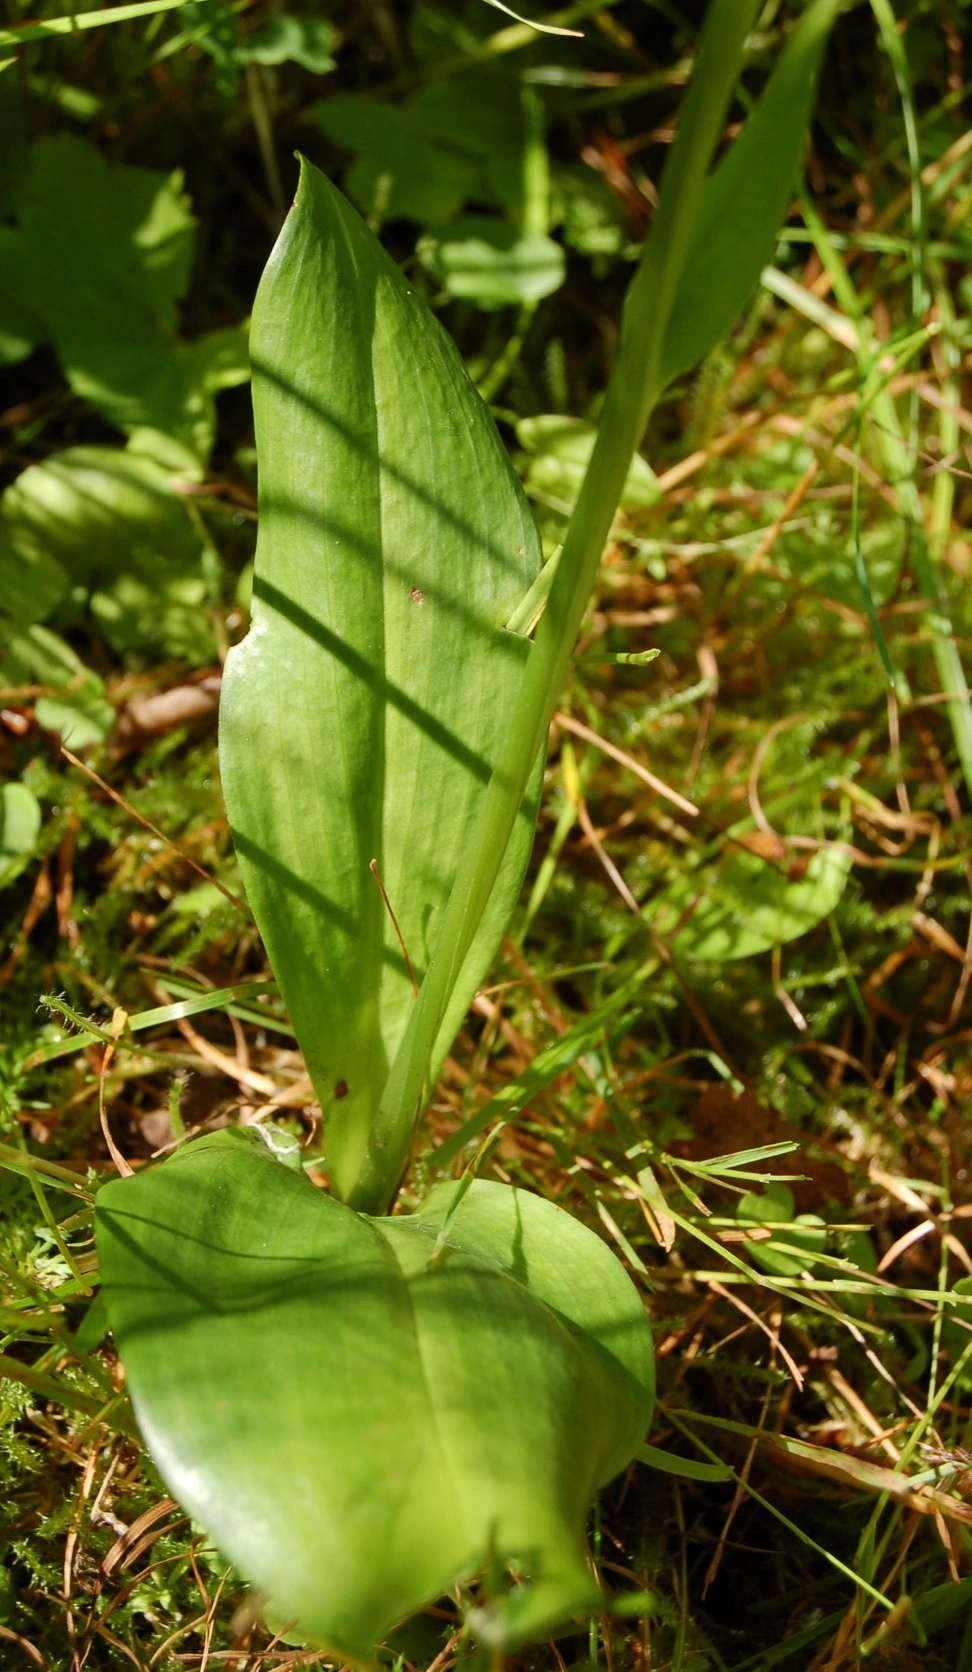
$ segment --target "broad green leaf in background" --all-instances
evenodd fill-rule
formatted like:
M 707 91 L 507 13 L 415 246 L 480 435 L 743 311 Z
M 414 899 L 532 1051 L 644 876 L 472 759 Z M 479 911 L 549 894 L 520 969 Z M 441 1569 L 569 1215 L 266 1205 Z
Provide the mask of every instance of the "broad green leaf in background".
M 17 225 L 0 230 L 0 323 L 7 298 L 36 317 L 40 325 L 40 340 L 52 340 L 72 387 L 121 426 L 141 420 L 145 391 L 164 372 L 176 323 L 176 303 L 187 287 L 196 227 L 181 188 L 181 178 L 132 167 L 111 165 L 85 141 L 66 135 L 39 141 L 32 149 L 31 162 L 16 205 Z
M 212 621 L 206 607 L 209 593 L 208 582 L 196 563 L 189 571 L 160 574 L 157 560 L 134 563 L 90 597 L 91 612 L 112 648 L 121 655 L 168 656 L 198 667 L 215 659 L 216 641 Z
M 247 367 L 237 351 L 234 377 L 228 379 L 223 331 L 187 346 L 177 341 L 178 305 L 188 287 L 196 225 L 183 190 L 181 177 L 107 162 L 96 149 L 77 137 L 62 135 L 33 144 L 8 210 L 14 222 L 0 227 L 0 359 L 14 360 L 50 341 L 74 390 L 121 430 L 145 424 L 182 436 L 204 458 L 212 441 L 214 389 L 245 380 Z
M 62 565 L 46 552 L 42 545 L 19 543 L 12 533 L 0 503 L 0 648 L 8 643 L 14 636 L 33 623 L 49 618 L 68 590 L 68 576 Z
M 215 439 L 216 417 L 214 398 L 221 390 L 236 387 L 250 380 L 247 321 L 234 326 L 213 330 L 188 343 L 173 342 L 165 368 L 149 390 L 145 390 L 137 425 L 172 438 L 192 453 L 197 469 L 183 469 L 183 474 L 198 475 L 198 464 L 207 461 Z M 134 439 L 141 432 L 136 425 L 126 425 Z
M 523 1582 L 494 1594 L 473 1613 L 472 1626 L 497 1651 L 516 1646 L 597 1605 L 600 1595 L 585 1561 L 584 1522 L 593 1494 L 632 1460 L 650 1422 L 654 1384 L 650 1330 L 642 1303 L 618 1260 L 594 1233 L 546 1200 L 506 1185 L 475 1181 L 458 1203 L 456 1184 L 438 1186 L 414 1215 L 371 1220 L 334 1201 L 269 1152 L 276 1135 L 240 1129 L 199 1139 L 158 1168 L 106 1185 L 97 1196 L 98 1247 L 109 1318 L 122 1354 L 138 1421 L 167 1486 L 272 1604 L 275 1620 L 297 1622 L 297 1635 L 356 1665 L 369 1664 L 392 1625 L 464 1580 L 511 1566 Z
M 74 750 L 103 741 L 114 723 L 115 709 L 105 696 L 103 682 L 95 672 L 87 667 L 63 638 L 39 625 L 33 625 L 12 639 L 6 648 L 0 648 L 0 683 L 13 686 L 35 683 L 54 688 L 51 694 L 39 696 L 35 704 L 35 717 L 41 727 L 56 734 Z
M 17 78 L 13 76 L 0 76 L 0 153 L 5 161 L 0 176 L 0 218 L 6 218 L 15 204 L 23 177 L 29 164 L 29 146 L 24 102 Z M 0 57 L 6 56 L 0 47 Z
M 631 242 L 632 232 L 629 218 L 622 202 L 608 187 L 602 177 L 583 163 L 557 166 L 552 172 L 553 224 L 562 224 L 564 239 L 568 246 L 583 256 L 602 259 L 619 255 Z
M 522 91 L 518 76 L 495 65 L 478 65 L 430 82 L 410 101 L 409 110 L 434 134 L 474 155 L 479 173 L 473 188 L 476 201 L 504 208 L 516 221 L 522 217 L 524 186 L 524 149 L 526 143 Z
M 0 294 L 0 365 L 15 364 L 30 355 L 43 342 L 45 334 L 43 324 L 24 302 L 17 299 L 15 294 Z M 3 234 L 0 230 L 0 254 L 2 249 Z
M 221 705 L 221 763 L 227 806 L 250 901 L 328 1120 L 328 1160 L 337 1194 L 349 1192 L 365 1162 L 371 1120 L 414 1000 L 396 931 L 369 866 L 375 860 L 419 982 L 499 741 L 511 724 L 527 642 L 502 628 L 541 567 L 531 514 L 498 436 L 451 343 L 352 209 L 316 170 L 304 164 L 298 196 L 259 290 L 253 324 L 254 403 L 260 461 L 260 523 L 250 635 L 228 658 Z M 439 1058 L 447 1047 L 509 921 L 528 856 L 535 810 L 521 809 L 496 889 L 441 1030 Z
M 577 419 L 552 413 L 521 420 L 516 427 L 517 439 L 529 457 L 526 478 L 527 492 L 540 498 L 558 501 L 568 511 L 576 500 L 596 439 L 595 427 Z M 629 509 L 647 509 L 657 504 L 662 496 L 654 472 L 640 454 L 635 454 L 622 494 L 621 507 Z
M 815 0 L 794 28 L 755 110 L 706 183 L 675 304 L 667 327 L 662 357 L 663 381 L 667 383 L 703 358 L 731 328 L 774 252 L 779 229 L 786 215 L 811 111 L 815 79 L 828 33 L 843 0 Z
M 4 603 L 16 612 L 5 624 L 0 605 L 0 643 L 50 615 L 71 588 L 73 606 L 85 599 L 109 642 L 120 652 L 152 649 L 199 664 L 215 654 L 213 631 L 205 615 L 206 584 L 201 573 L 202 538 L 175 486 L 177 475 L 144 453 L 101 447 L 74 447 L 27 468 L 6 491 L 0 504 L 0 574 L 26 574 L 30 582 L 25 593 L 14 586 Z
M 346 178 L 347 193 L 367 212 L 379 205 L 383 218 L 405 217 L 427 225 L 451 220 L 468 200 L 503 208 L 518 222 L 522 212 L 525 135 L 521 91 L 517 77 L 494 66 L 475 66 L 427 85 L 406 103 L 393 104 L 362 94 L 339 94 L 319 104 L 315 113 L 326 136 L 356 156 Z
M 242 44 L 241 51 L 253 62 L 273 66 L 286 62 L 295 62 L 313 73 L 322 74 L 335 68 L 333 53 L 336 36 L 331 25 L 323 18 L 283 13 L 273 18 L 264 28 L 250 36 Z
M 32 352 L 44 338 L 43 325 L 30 308 L 28 298 L 16 299 L 7 264 L 7 246 L 3 226 L 15 208 L 31 161 L 23 99 L 18 76 L 0 73 L 0 156 L 4 160 L 0 172 L 0 365 L 16 363 Z
M 807 1214 L 796 1215 L 793 1195 L 787 1184 L 774 1182 L 764 1192 L 748 1192 L 740 1200 L 736 1208 L 737 1217 L 742 1223 L 779 1228 L 774 1238 L 786 1246 L 786 1251 L 781 1252 L 760 1241 L 753 1241 L 749 1250 L 756 1263 L 771 1274 L 786 1276 L 798 1275 L 812 1265 L 814 1256 L 825 1251 L 827 1239 L 826 1223 L 817 1215 Z M 790 1248 L 800 1251 L 790 1254 Z
M 519 232 L 512 223 L 495 217 L 470 216 L 430 232 L 418 241 L 417 252 L 424 266 L 452 298 L 472 300 L 485 309 L 538 301 L 556 291 L 565 279 L 565 259 L 562 247 L 542 232 Z
M 476 175 L 476 160 L 463 144 L 445 143 L 405 106 L 392 105 L 367 95 L 341 94 L 326 100 L 317 107 L 318 122 L 327 136 L 353 153 L 357 159 L 347 175 L 347 191 L 366 212 L 379 203 L 386 218 L 406 217 L 424 223 L 448 220 L 457 213 L 473 189 Z
M 755 854 L 736 849 L 715 866 L 682 873 L 651 910 L 654 931 L 668 939 L 676 954 L 691 960 L 725 962 L 756 955 L 808 933 L 832 913 L 843 893 L 851 867 L 850 850 L 838 842 L 822 846 L 811 858 L 804 874 L 790 878 L 786 860 L 776 865 Z
M 36 554 L 46 554 L 60 564 L 71 584 L 97 587 L 133 557 L 185 563 L 198 556 L 200 537 L 186 514 L 184 501 L 173 489 L 173 476 L 151 458 L 125 450 L 94 446 L 78 446 L 57 453 L 23 471 L 4 494 L 0 507 L 4 531 L 19 556 L 28 560 Z
M 41 827 L 41 810 L 36 798 L 31 790 L 21 782 L 7 782 L 0 787 L 0 887 L 15 879 L 34 850 Z
M 114 721 L 115 710 L 98 689 L 101 682 L 87 670 L 82 670 L 89 675 L 89 679 L 78 693 L 70 692 L 64 696 L 40 696 L 35 703 L 35 717 L 40 728 L 53 733 L 74 752 L 104 741 Z

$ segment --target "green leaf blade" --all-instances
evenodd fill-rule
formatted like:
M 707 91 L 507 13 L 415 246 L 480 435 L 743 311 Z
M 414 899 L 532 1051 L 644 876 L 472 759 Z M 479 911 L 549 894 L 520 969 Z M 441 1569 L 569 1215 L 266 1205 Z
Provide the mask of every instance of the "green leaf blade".
M 338 1194 L 350 1197 L 364 1173 L 372 1176 L 361 1205 L 392 1187 L 368 1149 L 371 1119 L 414 1001 L 405 958 L 369 864 L 375 861 L 419 980 L 501 736 L 510 723 L 527 644 L 502 628 L 541 566 L 531 515 L 491 421 L 448 339 L 343 198 L 306 164 L 298 198 L 261 285 L 253 320 L 254 398 L 260 456 L 261 515 L 251 635 L 228 658 L 221 708 L 221 759 L 226 799 L 248 893 L 322 1104 L 330 1110 L 329 1161 Z M 521 812 L 493 900 L 459 986 L 458 1001 L 467 1004 L 505 928 L 528 856 L 534 813 Z
M 98 1236 L 106 1299 L 143 1433 L 169 1486 L 233 1561 L 311 1641 L 363 1665 L 394 1623 L 490 1565 L 515 1563 L 526 1582 L 488 1601 L 474 1624 L 497 1646 L 513 1646 L 599 1602 L 584 1556 L 583 1521 L 593 1492 L 633 1457 L 650 1419 L 654 1385 L 650 1333 L 641 1301 L 620 1264 L 595 1234 L 529 1192 L 476 1181 L 456 1211 L 439 1258 L 431 1259 L 456 1186 L 439 1187 L 415 1216 L 369 1221 L 316 1190 L 300 1172 L 278 1164 L 258 1133 L 236 1131 L 198 1140 L 159 1169 L 105 1186 L 98 1198 Z
M 812 106 L 816 76 L 829 32 L 842 0 L 815 0 L 795 28 L 761 98 L 742 131 L 706 182 L 665 338 L 661 361 L 663 382 L 668 383 L 701 359 L 726 335 L 755 287 L 762 269 L 773 257 L 777 233 L 787 211 Z

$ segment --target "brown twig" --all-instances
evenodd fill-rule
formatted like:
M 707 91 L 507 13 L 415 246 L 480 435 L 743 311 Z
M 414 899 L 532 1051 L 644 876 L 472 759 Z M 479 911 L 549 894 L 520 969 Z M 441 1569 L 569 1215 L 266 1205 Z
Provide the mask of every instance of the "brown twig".
M 403 934 L 380 873 L 377 860 L 373 858 L 369 863 L 369 869 L 379 890 L 384 905 L 392 923 L 402 953 L 413 994 L 418 995 L 418 985 Z
M 74 766 L 83 773 L 117 804 L 142 826 L 177 853 L 196 873 L 213 886 L 232 904 L 241 912 L 249 916 L 249 906 L 195 860 L 185 848 L 134 808 L 131 803 L 96 772 L 61 743 L 61 754 Z

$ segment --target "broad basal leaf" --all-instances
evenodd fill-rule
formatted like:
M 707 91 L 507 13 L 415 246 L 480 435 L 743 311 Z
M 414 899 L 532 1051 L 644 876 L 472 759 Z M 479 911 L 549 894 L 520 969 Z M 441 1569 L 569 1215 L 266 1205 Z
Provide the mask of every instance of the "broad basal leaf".
M 619 1262 L 595 1234 L 543 1199 L 507 1186 L 475 1181 L 457 1206 L 457 1186 L 439 1186 L 414 1215 L 371 1220 L 336 1202 L 271 1154 L 262 1132 L 222 1132 L 191 1144 L 159 1168 L 103 1187 L 98 1197 L 98 1244 L 107 1305 L 141 1428 L 168 1487 L 273 1605 L 275 1619 L 296 1620 L 301 1637 L 354 1664 L 368 1663 L 394 1623 L 447 1592 L 456 1581 L 512 1566 L 522 1582 L 484 1602 L 473 1623 L 496 1648 L 511 1647 L 597 1605 L 598 1592 L 584 1558 L 584 1521 L 593 1493 L 631 1460 L 650 1420 L 653 1392 L 651 1339 L 642 1303 Z
M 250 900 L 320 1097 L 329 1113 L 328 1155 L 336 1190 L 347 1197 L 359 1173 L 373 1114 L 414 1000 L 397 932 L 370 867 L 374 860 L 419 982 L 499 741 L 513 720 L 526 643 L 503 627 L 540 568 L 540 551 L 528 507 L 489 416 L 447 337 L 348 204 L 317 171 L 305 164 L 297 198 L 258 293 L 251 333 L 261 512 L 249 637 L 228 658 L 221 705 L 221 761 L 227 806 Z M 522 812 L 481 932 L 469 956 L 439 1048 L 444 1051 L 508 921 L 529 850 L 533 815 Z

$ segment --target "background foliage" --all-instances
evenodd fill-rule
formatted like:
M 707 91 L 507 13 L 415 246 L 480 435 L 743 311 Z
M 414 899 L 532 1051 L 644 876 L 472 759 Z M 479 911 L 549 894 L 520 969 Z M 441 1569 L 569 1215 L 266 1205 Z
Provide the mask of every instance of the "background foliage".
M 479 995 L 433 1104 L 424 1185 L 469 1160 L 493 1131 L 480 1173 L 537 1188 L 601 1230 L 641 1283 L 656 1331 L 661 1401 L 653 1443 L 702 1465 L 702 1479 L 635 1469 L 605 1495 L 591 1541 L 607 1590 L 643 1592 L 636 1612 L 530 1654 L 533 1664 L 713 1668 L 972 1667 L 969 1476 L 969 963 L 971 729 L 953 658 L 969 653 L 969 257 L 968 4 L 949 0 L 878 0 L 846 9 L 829 50 L 805 177 L 775 258 L 738 331 L 665 398 L 632 475 L 553 737 L 533 869 L 492 985 Z M 482 5 L 374 4 L 287 12 L 272 4 L 193 0 L 156 15 L 14 47 L 0 79 L 0 703 L 0 1005 L 2 1306 L 0 1639 L 13 1664 L 103 1668 L 300 1665 L 300 1651 L 275 1641 L 226 1567 L 162 1497 L 132 1432 L 116 1366 L 91 1297 L 89 1186 L 111 1170 L 98 1109 L 130 1158 L 260 1110 L 306 1139 L 318 1114 L 239 892 L 216 776 L 213 722 L 225 649 L 245 631 L 256 500 L 245 344 L 249 303 L 296 178 L 295 147 L 339 179 L 442 318 L 494 409 L 552 551 L 590 450 L 630 265 L 647 226 L 702 7 L 663 0 L 600 0 L 556 15 L 584 38 L 540 35 Z M 447 1598 L 395 1651 L 423 1669 L 464 1655 Z M 755 92 L 799 3 L 768 3 L 753 41 L 741 98 Z M 650 666 L 611 660 L 655 648 Z

